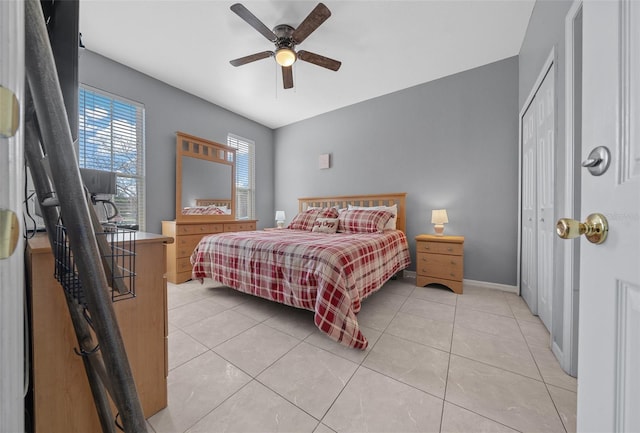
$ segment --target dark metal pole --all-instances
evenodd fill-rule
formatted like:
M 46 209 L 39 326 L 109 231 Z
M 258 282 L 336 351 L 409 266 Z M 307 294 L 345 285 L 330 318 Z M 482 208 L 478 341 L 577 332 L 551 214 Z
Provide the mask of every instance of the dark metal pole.
M 50 164 L 54 186 L 60 203 L 60 211 L 66 227 L 70 246 L 75 259 L 80 281 L 85 292 L 87 306 L 95 326 L 95 332 L 101 347 L 106 369 L 112 374 L 113 400 L 124 403 L 118 406 L 126 433 L 147 432 L 142 409 L 135 388 L 135 384 L 107 289 L 107 284 L 82 184 L 68 121 L 40 4 L 38 0 L 26 0 L 25 5 L 25 61 L 29 86 L 31 90 L 44 147 Z
M 80 308 L 75 299 L 65 290 L 63 290 L 77 339 L 85 369 L 103 433 L 116 433 L 113 414 L 105 390 L 109 388 L 101 381 L 101 375 L 99 370 L 95 368 L 95 364 L 90 357 L 98 357 L 99 353 L 87 353 L 92 349 L 95 344 L 89 331 L 87 323 L 79 310 Z
M 47 195 L 51 195 L 53 188 L 50 180 L 46 173 L 43 162 L 44 157 L 40 144 L 34 112 L 25 107 L 25 141 L 24 146 L 26 159 L 30 168 L 38 201 L 42 202 Z M 102 385 L 99 372 L 93 369 L 89 357 L 83 355 L 83 362 L 100 422 L 104 433 L 115 433 L 115 425 L 113 421 L 113 416 L 105 390 L 107 387 Z M 84 351 L 95 345 L 87 324 L 82 315 L 77 310 L 78 306 L 76 301 L 64 290 L 63 290 L 72 322 L 80 349 Z M 59 218 L 58 206 L 51 206 L 42 208 L 43 218 L 53 252 L 56 253 L 53 248 L 56 230 L 56 224 Z M 27 102 L 26 107 L 32 106 L 27 89 L 25 98 Z

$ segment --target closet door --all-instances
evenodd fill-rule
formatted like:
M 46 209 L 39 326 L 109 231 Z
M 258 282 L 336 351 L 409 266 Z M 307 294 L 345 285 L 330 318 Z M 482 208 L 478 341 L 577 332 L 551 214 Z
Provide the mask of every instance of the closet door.
M 551 331 L 552 303 L 554 265 L 555 220 L 554 215 L 554 193 L 555 171 L 554 163 L 555 133 L 555 103 L 554 66 L 550 66 L 541 82 L 529 106 L 522 117 L 522 205 L 521 280 L 521 294 L 533 313 L 539 316 L 547 328 Z
M 536 248 L 537 240 L 537 223 L 536 170 L 537 163 L 536 156 L 536 109 L 535 102 L 529 106 L 522 119 L 522 218 L 521 226 L 522 230 L 521 275 L 521 294 L 535 315 L 537 312 L 537 252 Z
M 555 122 L 554 89 L 554 68 L 552 67 L 547 74 L 538 91 L 535 98 L 537 121 L 536 129 L 537 143 L 536 147 L 537 157 L 537 180 L 536 184 L 537 196 L 538 225 L 537 230 L 537 265 L 538 315 L 548 329 L 551 330 L 552 303 L 554 265 L 555 222 L 554 209 L 554 186 L 555 176 L 554 153 Z

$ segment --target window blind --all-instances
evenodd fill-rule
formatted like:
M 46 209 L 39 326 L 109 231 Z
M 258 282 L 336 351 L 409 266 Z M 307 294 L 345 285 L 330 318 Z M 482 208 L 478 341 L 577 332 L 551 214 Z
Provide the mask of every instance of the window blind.
M 227 145 L 236 149 L 236 218 L 255 219 L 255 142 L 232 134 L 228 134 Z
M 145 111 L 144 105 L 83 85 L 79 89 L 79 120 L 78 149 L 79 167 L 116 172 L 117 193 L 113 199 L 120 212 L 121 223 L 136 224 L 144 231 L 145 217 L 145 175 L 144 152 L 145 143 L 144 130 Z

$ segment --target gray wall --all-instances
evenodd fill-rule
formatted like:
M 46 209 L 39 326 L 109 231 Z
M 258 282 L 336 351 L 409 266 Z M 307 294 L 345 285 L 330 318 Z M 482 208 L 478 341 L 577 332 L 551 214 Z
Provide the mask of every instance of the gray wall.
M 273 133 L 271 129 L 231 112 L 104 57 L 83 49 L 79 61 L 79 82 L 144 104 L 146 116 L 146 232 L 161 233 L 161 220 L 175 220 L 175 162 L 176 146 L 175 132 L 180 131 L 224 144 L 230 132 L 256 142 L 256 208 L 260 226 L 273 224 L 274 206 L 274 192 Z
M 276 208 L 285 210 L 288 216 L 295 216 L 298 196 L 407 192 L 407 231 L 415 264 L 415 235 L 434 232 L 430 219 L 432 209 L 447 208 L 450 223 L 445 226 L 445 234 L 465 235 L 465 278 L 475 280 L 511 285 L 516 285 L 518 178 L 518 58 L 507 59 L 341 109 L 275 130 L 275 172 Z M 331 153 L 332 167 L 325 170 L 318 170 L 318 156 L 324 153 Z
M 555 219 L 563 217 L 565 198 L 565 166 L 566 162 L 565 153 L 565 49 L 565 18 L 573 1 L 559 1 L 537 1 L 535 5 L 519 55 L 519 111 L 523 107 L 543 66 L 553 47 L 555 47 L 556 119 L 555 161 Z M 554 340 L 562 350 L 563 345 L 562 338 L 564 295 L 564 266 L 559 265 L 555 267 L 554 275 L 552 328 L 551 332 Z M 563 248 L 570 246 L 568 242 L 556 238 L 554 247 L 555 263 L 561 263 L 564 252 Z

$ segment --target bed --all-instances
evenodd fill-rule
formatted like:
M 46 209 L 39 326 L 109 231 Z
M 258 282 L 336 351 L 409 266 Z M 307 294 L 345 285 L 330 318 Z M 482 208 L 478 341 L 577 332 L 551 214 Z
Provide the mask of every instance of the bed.
M 231 215 L 231 205 L 232 201 L 228 199 L 196 199 L 196 205 L 194 206 L 182 208 L 182 215 Z
M 210 278 L 236 290 L 295 307 L 314 311 L 314 323 L 320 330 L 339 343 L 358 349 L 366 349 L 368 342 L 358 326 L 357 315 L 365 298 L 378 290 L 391 278 L 410 264 L 408 245 L 405 233 L 405 193 L 398 194 L 305 198 L 299 199 L 299 212 L 286 229 L 216 234 L 204 237 L 191 254 L 192 279 Z M 339 233 L 332 233 L 331 223 L 338 224 Z

